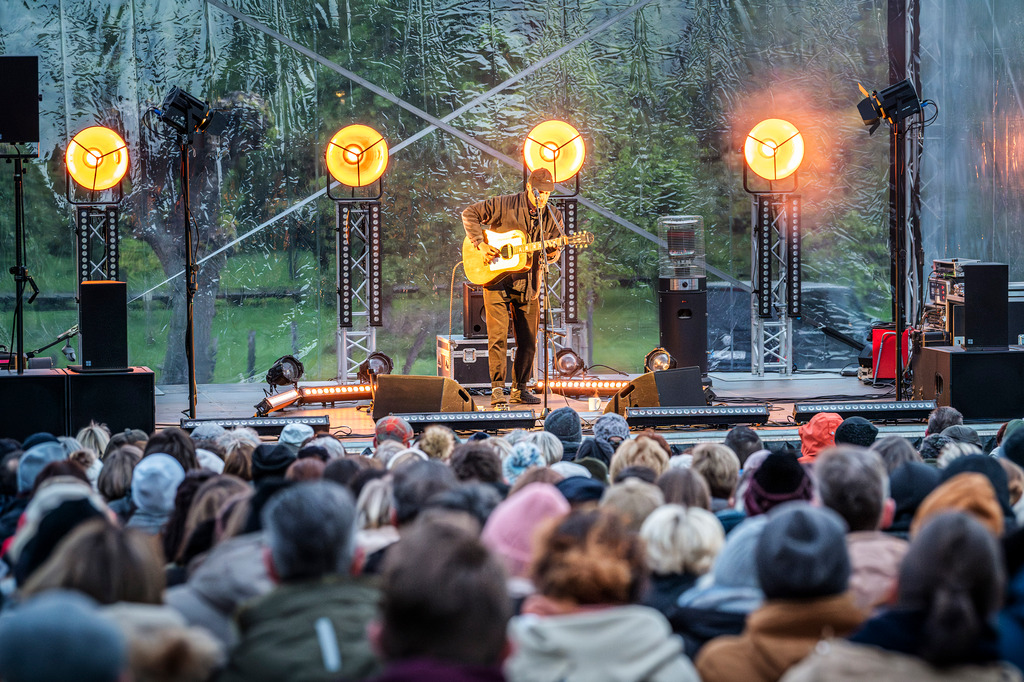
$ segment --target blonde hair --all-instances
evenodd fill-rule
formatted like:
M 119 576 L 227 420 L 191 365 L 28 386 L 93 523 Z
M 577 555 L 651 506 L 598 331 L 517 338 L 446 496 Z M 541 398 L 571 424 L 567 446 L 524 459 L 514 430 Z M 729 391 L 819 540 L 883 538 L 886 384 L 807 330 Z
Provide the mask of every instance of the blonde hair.
M 537 447 L 545 461 L 547 466 L 554 464 L 561 461 L 564 449 L 562 443 L 557 436 L 550 432 L 546 431 L 536 431 L 530 433 L 524 440 L 533 444 Z
M 615 481 L 619 472 L 628 467 L 635 466 L 642 466 L 652 469 L 656 476 L 660 476 L 669 467 L 669 457 L 667 452 L 653 439 L 641 436 L 637 438 L 623 441 L 616 450 L 612 458 L 609 470 L 609 479 Z
M 356 503 L 357 521 L 359 530 L 366 530 L 375 529 L 391 525 L 392 495 L 392 479 L 390 475 L 369 480 L 362 488 Z
M 675 504 L 667 504 L 653 511 L 642 524 L 639 535 L 646 543 L 647 564 L 651 571 L 658 574 L 688 573 L 702 575 L 708 572 L 724 543 L 724 532 L 720 521 L 709 511 L 695 507 L 688 508 Z
M 1011 506 L 1015 505 L 1021 498 L 1024 493 L 1024 470 L 1014 462 L 1001 456 L 997 460 L 1007 474 L 1010 499 L 1009 500 Z
M 426 427 L 416 443 L 417 447 L 431 458 L 440 460 L 444 462 L 448 461 L 455 447 L 455 437 L 451 430 L 445 427 L 437 425 L 432 425 Z
M 92 450 L 95 454 L 95 458 L 99 458 L 102 453 L 104 453 L 110 440 L 111 435 L 106 425 L 97 424 L 95 421 L 90 421 L 89 425 L 83 428 L 77 433 L 75 438 L 81 445 L 85 449 Z
M 714 443 L 700 443 L 693 448 L 691 468 L 702 475 L 708 484 L 712 497 L 720 499 L 727 499 L 734 494 L 738 482 L 740 465 L 739 459 L 732 449 L 725 445 Z

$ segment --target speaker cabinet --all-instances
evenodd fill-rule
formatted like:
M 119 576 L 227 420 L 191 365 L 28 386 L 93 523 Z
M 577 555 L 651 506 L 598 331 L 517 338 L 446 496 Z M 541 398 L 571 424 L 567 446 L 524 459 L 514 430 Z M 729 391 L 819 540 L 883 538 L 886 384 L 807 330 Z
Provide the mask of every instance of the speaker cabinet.
M 616 412 L 624 416 L 626 408 L 649 407 L 704 406 L 708 403 L 702 385 L 702 373 L 698 366 L 646 373 L 636 378 L 612 397 L 605 409 L 606 413 Z
M 1008 327 L 1008 265 L 1003 263 L 972 263 L 963 265 L 964 333 L 963 347 L 968 350 L 990 349 L 1003 350 L 1007 349 Z
M 382 417 L 398 413 L 454 412 L 468 412 L 476 410 L 469 392 L 453 380 L 443 377 L 388 375 L 377 376 L 377 386 L 373 402 L 372 418 L 375 422 Z
M 4 103 L 0 110 L 0 143 L 28 143 L 40 141 L 39 128 L 39 97 L 38 56 L 0 56 L 0 90 L 4 97 Z
M 463 338 L 468 339 L 487 338 L 486 319 L 483 302 L 483 291 L 481 286 L 465 282 L 463 282 Z
M 956 346 L 923 347 L 914 366 L 913 394 L 916 400 L 935 400 L 938 405 L 955 407 L 967 419 L 988 419 L 1007 420 L 1017 418 L 1024 414 L 1024 349 L 1016 347 L 1000 351 L 988 350 L 968 351 Z
M 663 286 L 659 294 L 659 310 L 660 344 L 677 360 L 677 366 L 683 367 L 698 366 L 702 374 L 706 374 L 708 365 L 707 354 L 707 291 L 666 290 Z
M 119 372 L 88 372 L 78 373 L 68 370 L 68 403 L 69 433 L 74 434 L 91 421 L 106 424 L 112 433 L 130 429 L 139 429 L 151 434 L 155 429 L 155 384 L 153 371 L 145 367 L 137 367 Z
M 96 371 L 125 371 L 128 367 L 127 332 L 127 304 L 126 283 L 118 281 L 83 281 L 80 285 L 80 307 L 79 326 L 81 341 L 81 370 L 85 372 Z
M 64 370 L 54 369 L 44 370 L 28 369 L 21 375 L 11 372 L 0 372 L 0 435 L 21 441 L 33 433 L 46 432 L 56 435 L 67 435 L 67 376 Z

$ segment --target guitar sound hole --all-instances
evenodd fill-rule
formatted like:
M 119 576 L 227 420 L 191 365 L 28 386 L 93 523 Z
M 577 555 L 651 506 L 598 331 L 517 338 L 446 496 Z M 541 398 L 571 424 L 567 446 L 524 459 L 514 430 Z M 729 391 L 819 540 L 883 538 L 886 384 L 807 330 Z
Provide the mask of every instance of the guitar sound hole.
M 500 251 L 502 259 L 509 259 L 512 257 L 511 246 L 507 244 L 501 247 Z

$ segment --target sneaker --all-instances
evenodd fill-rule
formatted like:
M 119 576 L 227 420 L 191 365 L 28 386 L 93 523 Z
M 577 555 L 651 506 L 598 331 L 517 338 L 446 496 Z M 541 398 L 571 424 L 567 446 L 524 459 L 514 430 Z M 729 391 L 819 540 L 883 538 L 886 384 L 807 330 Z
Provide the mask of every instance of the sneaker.
M 505 396 L 503 387 L 493 387 L 491 393 L 491 405 L 494 406 L 507 405 L 507 400 Z
M 522 390 L 515 388 L 511 390 L 509 402 L 517 404 L 535 405 L 539 404 L 543 401 L 529 390 Z

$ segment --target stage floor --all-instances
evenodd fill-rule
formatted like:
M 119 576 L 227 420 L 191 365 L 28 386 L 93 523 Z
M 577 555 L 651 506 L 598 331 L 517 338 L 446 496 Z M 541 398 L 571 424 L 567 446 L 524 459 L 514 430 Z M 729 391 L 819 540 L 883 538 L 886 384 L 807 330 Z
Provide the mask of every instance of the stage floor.
M 829 372 L 803 372 L 789 376 L 770 374 L 760 377 L 747 373 L 710 373 L 717 399 L 714 404 L 749 403 L 765 403 L 770 407 L 771 421 L 756 428 L 765 441 L 799 441 L 796 423 L 792 419 L 794 404 L 798 402 L 843 401 L 891 401 L 894 395 L 893 386 L 867 386 L 854 377 L 845 377 Z M 342 438 L 349 452 L 358 453 L 372 441 L 374 424 L 369 413 L 369 401 L 358 403 L 343 403 L 333 407 L 289 408 L 272 413 L 272 416 L 305 416 L 328 415 L 332 433 Z M 264 396 L 264 384 L 210 384 L 198 386 L 197 419 L 249 418 L 255 414 L 255 406 Z M 185 385 L 158 386 L 156 401 L 156 416 L 158 428 L 179 424 L 188 406 L 188 395 Z M 684 444 L 723 440 L 726 431 L 707 427 L 677 427 L 661 431 L 669 442 Z M 548 408 L 553 409 L 568 405 L 579 412 L 584 424 L 584 433 L 589 434 L 592 423 L 602 413 L 589 410 L 588 401 L 548 394 Z M 926 427 L 923 421 L 880 426 L 880 435 L 922 436 Z M 999 423 L 974 425 L 982 436 L 994 434 L 999 427 Z M 478 409 L 489 410 L 489 395 L 473 395 Z M 539 418 L 541 405 L 534 408 Z

